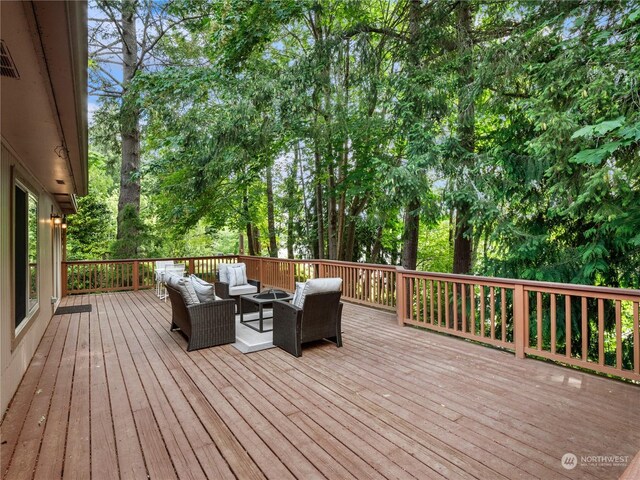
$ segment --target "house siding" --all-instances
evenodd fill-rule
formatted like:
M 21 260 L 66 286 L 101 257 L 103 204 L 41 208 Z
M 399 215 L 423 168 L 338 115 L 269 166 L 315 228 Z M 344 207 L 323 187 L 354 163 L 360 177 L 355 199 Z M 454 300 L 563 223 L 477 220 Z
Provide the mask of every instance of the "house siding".
M 53 199 L 41 186 L 37 180 L 28 171 L 20 160 L 12 151 L 7 142 L 3 137 L 2 141 L 0 169 L 0 278 L 2 287 L 0 294 L 0 411 L 4 414 L 23 376 L 52 317 L 55 306 L 51 300 L 54 295 L 54 248 L 60 248 L 58 235 L 54 243 L 54 228 L 50 219 L 51 213 L 58 213 L 58 209 Z M 14 343 L 14 321 L 12 313 L 13 296 L 12 281 L 13 258 L 11 249 L 12 221 L 11 203 L 12 187 L 12 172 L 14 168 L 22 179 L 31 185 L 38 197 L 39 275 L 39 308 L 37 313 L 30 319 L 18 341 Z

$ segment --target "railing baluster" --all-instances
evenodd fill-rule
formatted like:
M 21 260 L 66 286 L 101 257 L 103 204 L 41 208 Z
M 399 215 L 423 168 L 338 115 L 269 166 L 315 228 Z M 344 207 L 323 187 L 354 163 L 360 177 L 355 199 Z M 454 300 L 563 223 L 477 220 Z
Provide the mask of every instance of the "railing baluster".
M 551 293 L 550 298 L 550 320 L 551 324 L 550 326 L 551 330 L 550 334 L 551 340 L 550 350 L 552 354 L 556 354 L 556 295 Z
M 438 298 L 437 296 L 438 314 L 438 326 L 441 326 L 442 322 L 442 311 L 441 290 L 441 283 L 439 280 L 437 283 L 437 292 Z
M 434 323 L 435 318 L 434 303 L 434 282 L 433 280 L 429 280 L 430 288 L 430 322 L 432 326 Z
M 415 296 L 414 294 L 415 282 L 414 278 L 410 278 L 409 281 L 408 303 L 409 313 L 409 318 L 410 320 L 414 320 L 414 310 L 413 306 L 414 304 L 413 300 Z M 417 298 L 416 301 L 417 303 Z
M 485 337 L 485 304 L 484 287 L 483 285 L 479 285 L 480 303 L 480 335 L 481 337 Z
M 621 304 L 620 300 L 615 300 L 615 316 L 616 344 L 616 368 L 622 369 L 622 336 L 621 331 L 622 327 L 621 322 Z
M 458 290 L 457 286 L 458 284 L 454 282 L 452 285 L 453 295 L 453 299 L 452 303 L 453 309 L 453 330 L 457 332 L 458 316 L 458 311 L 457 290 Z
M 528 290 L 524 290 L 524 333 L 525 347 L 530 348 L 531 339 L 530 338 L 530 293 Z
M 475 312 L 475 284 L 471 284 L 470 287 L 470 323 L 471 323 L 470 327 L 470 331 L 471 335 L 475 335 L 476 330 L 475 319 L 476 319 Z
M 598 298 L 598 357 L 598 361 L 599 365 L 604 365 L 604 306 L 604 302 L 602 298 Z
M 635 373 L 640 375 L 640 325 L 639 302 L 633 302 L 633 337 L 634 365 L 634 369 Z
M 495 291 L 493 285 L 490 288 L 490 338 L 495 340 Z
M 581 299 L 581 350 L 582 359 L 586 362 L 588 361 L 588 319 L 587 298 L 583 296 Z
M 538 291 L 536 294 L 536 302 L 537 332 L 536 337 L 537 335 L 537 350 L 540 351 L 542 350 L 542 292 Z
M 450 328 L 450 309 L 449 286 L 449 282 L 445 282 L 445 298 L 444 302 L 445 310 L 445 328 Z
M 423 298 L 422 311 L 423 323 L 427 324 L 427 292 L 426 287 L 427 281 L 426 279 L 422 279 L 422 290 Z
M 565 341 L 566 345 L 565 350 L 565 355 L 567 358 L 571 358 L 572 352 L 572 333 L 571 310 L 571 296 L 566 294 L 565 299 Z
M 466 303 L 466 284 L 462 283 L 460 284 L 461 288 L 461 303 L 462 313 L 461 311 L 462 319 L 462 330 L 463 332 L 467 332 L 467 326 Z
M 514 309 L 514 318 L 513 333 L 516 356 L 518 358 L 524 359 L 526 355 L 525 351 L 529 347 L 527 334 L 529 326 L 527 318 L 528 316 L 528 293 L 522 284 L 515 284 L 513 299 Z
M 505 287 L 501 287 L 501 340 L 506 343 L 506 331 L 507 315 L 506 308 L 507 310 L 506 301 L 506 291 Z

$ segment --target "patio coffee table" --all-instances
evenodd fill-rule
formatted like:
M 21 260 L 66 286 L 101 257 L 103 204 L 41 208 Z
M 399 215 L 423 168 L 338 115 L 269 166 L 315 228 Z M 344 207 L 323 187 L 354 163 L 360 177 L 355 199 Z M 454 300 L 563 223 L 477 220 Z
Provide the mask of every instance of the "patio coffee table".
M 293 295 L 281 290 L 270 290 L 256 294 L 240 295 L 240 323 L 258 332 L 263 333 L 272 331 L 272 329 L 265 330 L 263 324 L 264 319 L 263 310 L 266 307 L 272 307 L 273 301 L 276 300 L 281 300 L 288 301 L 293 299 Z M 244 320 L 244 311 L 252 314 L 250 305 L 257 305 L 258 309 L 259 318 L 251 320 Z M 259 328 L 250 324 L 254 322 L 259 322 Z M 265 317 L 269 319 L 273 317 Z

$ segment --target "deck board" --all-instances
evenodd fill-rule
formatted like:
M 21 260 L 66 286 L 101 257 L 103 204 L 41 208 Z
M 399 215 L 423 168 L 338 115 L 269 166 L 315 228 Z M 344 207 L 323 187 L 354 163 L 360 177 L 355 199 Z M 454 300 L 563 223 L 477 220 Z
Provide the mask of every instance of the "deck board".
M 512 354 L 417 329 L 397 327 L 394 314 L 346 303 L 343 316 L 343 349 L 322 342 L 306 347 L 298 359 L 277 348 L 245 355 L 228 345 L 186 353 L 186 342 L 178 332 L 169 332 L 171 308 L 148 291 L 65 297 L 61 305 L 92 303 L 93 312 L 58 316 L 52 320 L 1 425 L 2 478 L 162 478 L 224 479 L 349 478 L 484 479 L 537 478 L 580 479 L 618 478 L 625 467 L 589 465 L 566 471 L 559 462 L 563 454 L 635 456 L 640 447 L 640 387 L 530 359 L 518 360 Z

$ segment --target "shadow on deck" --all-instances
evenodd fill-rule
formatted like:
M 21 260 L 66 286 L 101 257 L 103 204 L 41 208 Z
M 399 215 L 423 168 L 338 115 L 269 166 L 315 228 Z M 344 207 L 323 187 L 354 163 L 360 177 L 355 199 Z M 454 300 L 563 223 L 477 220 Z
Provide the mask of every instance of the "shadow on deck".
M 244 355 L 229 345 L 187 353 L 183 337 L 169 331 L 170 307 L 148 291 L 65 297 L 63 305 L 92 303 L 93 312 L 54 316 L 2 424 L 1 467 L 4 478 L 136 478 L 304 478 L 484 478 L 617 478 L 640 448 L 640 387 L 532 360 L 518 360 L 511 354 L 411 328 L 396 326 L 395 315 L 346 303 L 343 318 L 343 349 L 324 342 L 306 348 L 298 360 L 278 348 Z M 578 466 L 566 470 L 560 462 L 565 453 L 576 454 Z M 620 465 L 602 464 L 602 455 L 620 455 Z

